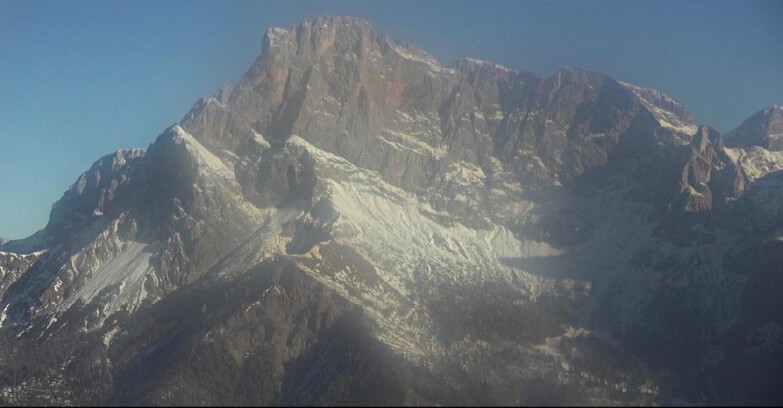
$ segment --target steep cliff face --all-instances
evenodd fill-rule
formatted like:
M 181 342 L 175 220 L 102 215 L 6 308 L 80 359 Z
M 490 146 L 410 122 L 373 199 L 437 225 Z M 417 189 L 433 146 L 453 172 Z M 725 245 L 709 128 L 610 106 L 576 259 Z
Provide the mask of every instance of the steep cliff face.
M 407 188 L 420 188 L 452 162 L 468 162 L 487 172 L 494 158 L 526 184 L 552 185 L 576 179 L 590 169 L 604 166 L 621 140 L 627 147 L 684 143 L 696 130 L 683 106 L 657 92 L 620 83 L 601 74 L 584 69 L 561 70 L 548 79 L 482 61 L 463 58 L 448 69 L 425 52 L 374 33 L 367 23 L 348 18 L 325 17 L 288 29 L 271 29 L 265 36 L 261 55 L 234 90 L 223 89 L 216 97 L 202 100 L 181 124 L 198 139 L 234 150 L 261 134 L 271 142 L 284 141 L 293 134 L 326 151 L 332 152 L 359 166 L 379 172 L 390 183 Z
M 781 352 L 776 294 L 769 289 L 780 279 L 773 266 L 783 231 L 779 182 L 783 156 L 774 149 L 775 115 L 764 113 L 764 126 L 743 125 L 725 138 L 706 126 L 696 127 L 684 106 L 661 93 L 622 82 L 588 69 L 563 69 L 546 78 L 466 57 L 447 67 L 415 47 L 375 33 L 366 21 L 324 16 L 288 29 L 269 29 L 263 39 L 261 55 L 235 86 L 198 101 L 180 123 L 165 130 L 147 150 L 121 151 L 98 160 L 54 205 L 48 226 L 29 238 L 0 245 L 0 347 L 21 349 L 45 363 L 32 372 L 21 353 L 0 353 L 0 382 L 10 390 L 0 402 L 198 404 L 477 403 L 481 404 L 735 402 L 778 401 L 772 382 L 757 382 L 781 369 L 774 363 L 758 363 Z M 744 395 L 740 387 L 720 389 L 725 382 L 748 383 L 726 367 L 743 366 L 758 388 Z M 764 136 L 742 136 L 751 126 Z
M 742 172 L 740 163 L 734 161 L 724 146 L 723 138 L 714 130 L 702 125 L 698 130 L 691 143 L 686 154 L 686 163 L 682 170 L 682 176 L 680 182 L 680 199 L 674 201 L 677 208 L 686 212 L 699 212 L 711 210 L 714 205 L 719 205 L 738 198 L 745 191 L 746 179 Z

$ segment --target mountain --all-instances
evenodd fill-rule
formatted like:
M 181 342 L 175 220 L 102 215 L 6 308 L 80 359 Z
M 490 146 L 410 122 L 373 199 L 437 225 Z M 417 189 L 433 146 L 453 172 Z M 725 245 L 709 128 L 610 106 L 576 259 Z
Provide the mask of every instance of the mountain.
M 564 69 L 546 78 L 468 57 L 446 67 L 421 49 L 374 32 L 366 21 L 345 17 L 321 17 L 287 29 L 269 29 L 263 38 L 261 54 L 235 86 L 198 101 L 181 122 L 166 129 L 146 150 L 122 150 L 99 159 L 54 203 L 47 227 L 30 237 L 0 245 L 0 403 L 13 404 L 407 404 L 584 404 L 781 403 L 783 337 L 780 264 L 783 251 L 783 154 L 772 148 L 776 127 L 752 118 L 726 138 L 707 126 L 696 126 L 682 104 L 659 92 L 625 83 L 586 68 Z
M 726 136 L 726 140 L 729 145 L 733 147 L 737 147 L 748 148 L 754 146 L 759 146 L 771 151 L 778 151 L 783 150 L 783 106 L 772 105 L 767 108 L 756 113 L 746 120 L 738 127 L 730 132 Z

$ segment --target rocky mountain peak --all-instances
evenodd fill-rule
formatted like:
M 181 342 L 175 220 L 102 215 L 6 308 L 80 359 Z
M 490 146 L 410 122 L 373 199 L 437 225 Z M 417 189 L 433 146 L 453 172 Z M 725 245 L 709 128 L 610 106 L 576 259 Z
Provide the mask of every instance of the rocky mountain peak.
M 276 144 L 296 135 L 351 162 L 380 172 L 389 182 L 408 188 L 422 188 L 437 171 L 453 161 L 463 161 L 486 169 L 493 157 L 532 186 L 557 184 L 577 178 L 589 170 L 607 165 L 612 150 L 622 141 L 639 154 L 656 143 L 685 144 L 696 129 L 684 107 L 662 93 L 621 83 L 601 73 L 583 68 L 562 69 L 546 79 L 489 62 L 464 57 L 446 69 L 427 52 L 383 34 L 376 36 L 366 20 L 330 16 L 309 20 L 288 29 L 269 29 L 264 38 L 264 51 L 236 87 L 200 101 L 182 122 L 182 127 L 219 156 L 224 148 L 236 154 L 259 138 Z M 667 129 L 657 133 L 650 126 Z M 529 157 L 541 158 L 530 163 Z
M 625 88 L 631 91 L 632 93 L 653 116 L 660 125 L 668 129 L 670 129 L 688 138 L 697 131 L 697 127 L 694 123 L 690 113 L 684 105 L 660 91 L 655 90 L 634 85 L 623 82 L 618 82 Z
M 721 142 L 720 133 L 714 129 L 710 127 L 705 125 L 700 125 L 696 133 L 691 140 L 691 144 L 695 151 L 701 153 L 705 152 L 707 147 L 708 143 L 716 144 Z
M 84 172 L 77 180 L 52 207 L 49 221 L 45 229 L 52 243 L 58 242 L 83 228 L 94 218 L 99 217 L 116 209 L 115 203 L 130 195 L 135 194 L 134 188 L 129 186 L 134 179 L 133 174 L 147 153 L 144 149 L 132 149 L 130 150 L 121 150 L 103 157 L 95 162 L 88 171 Z
M 514 74 L 518 72 L 517 70 L 512 70 L 506 67 L 496 63 L 472 58 L 465 57 L 457 60 L 452 64 L 452 68 L 464 73 L 469 73 L 480 72 L 491 73 L 497 75 L 505 75 L 506 80 L 510 74 Z
M 362 48 L 362 44 L 371 44 L 376 40 L 371 26 L 367 21 L 351 17 L 325 16 L 301 22 L 297 25 L 287 28 L 271 28 L 266 31 L 262 41 L 262 50 L 258 59 L 246 76 L 248 81 L 257 80 L 257 75 L 263 71 L 263 67 L 285 61 L 291 58 L 301 60 L 307 63 L 313 63 L 323 57 L 332 57 L 339 56 L 347 52 L 357 52 Z
M 737 128 L 726 134 L 726 142 L 728 146 L 733 147 L 748 148 L 754 146 L 759 146 L 771 151 L 779 151 L 783 150 L 783 107 L 776 105 L 772 105 L 762 110 L 757 112 L 747 119 Z

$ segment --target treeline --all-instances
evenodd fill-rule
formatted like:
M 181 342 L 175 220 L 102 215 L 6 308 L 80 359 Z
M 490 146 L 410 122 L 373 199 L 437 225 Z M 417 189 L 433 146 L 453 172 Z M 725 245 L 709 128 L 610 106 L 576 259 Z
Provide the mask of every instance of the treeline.
M 107 396 L 110 391 L 111 377 L 104 357 L 97 347 L 78 347 L 96 336 L 80 336 L 72 331 L 63 330 L 55 339 L 48 341 L 49 345 L 42 345 L 42 341 L 36 338 L 37 333 L 25 333 L 20 335 L 21 328 L 14 326 L 0 329 L 0 400 L 0 406 L 24 406 L 101 405 L 106 403 Z
M 564 299 L 551 298 L 543 294 L 533 303 L 524 298 L 517 290 L 503 282 L 493 281 L 485 281 L 472 284 L 459 284 L 445 281 L 424 284 L 422 288 L 431 288 L 422 300 L 427 306 L 437 326 L 436 330 L 440 340 L 448 344 L 470 335 L 475 338 L 491 341 L 505 339 L 526 344 L 543 342 L 546 337 L 557 334 L 569 319 L 568 302 Z

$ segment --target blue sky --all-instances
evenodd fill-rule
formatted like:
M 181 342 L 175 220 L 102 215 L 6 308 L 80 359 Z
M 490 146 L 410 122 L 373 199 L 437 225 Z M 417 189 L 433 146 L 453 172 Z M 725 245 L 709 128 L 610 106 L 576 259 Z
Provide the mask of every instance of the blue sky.
M 289 27 L 299 21 L 325 14 L 352 15 L 370 20 L 375 29 L 424 48 L 445 63 L 466 56 L 496 61 L 504 65 L 548 75 L 563 66 L 582 66 L 596 69 L 622 80 L 663 91 L 687 105 L 696 120 L 726 132 L 766 105 L 783 103 L 783 1 L 721 1 L 711 2 L 563 1 L 439 1 L 297 2 L 205 1 L 114 1 L 44 2 L 1 1 L 0 6 L 0 236 L 20 238 L 45 226 L 51 206 L 71 183 L 99 157 L 120 148 L 145 147 L 166 127 L 180 120 L 198 98 L 211 94 L 223 84 L 233 85 L 258 55 L 264 30 L 271 26 Z

